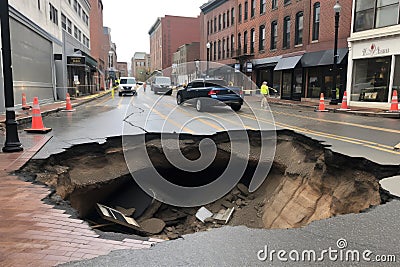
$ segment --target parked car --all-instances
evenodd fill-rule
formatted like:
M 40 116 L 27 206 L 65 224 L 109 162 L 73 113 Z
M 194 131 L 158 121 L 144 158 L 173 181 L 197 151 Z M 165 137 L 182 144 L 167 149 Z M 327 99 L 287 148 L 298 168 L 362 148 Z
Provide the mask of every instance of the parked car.
M 151 90 L 154 91 L 155 94 L 162 93 L 166 94 L 167 95 L 171 95 L 172 93 L 172 86 L 170 77 L 160 76 L 155 76 L 151 84 Z
M 120 77 L 120 82 L 118 86 L 118 95 L 121 96 L 125 94 L 128 94 L 137 95 L 137 88 L 138 86 L 134 77 Z
M 242 90 L 238 87 L 227 86 L 226 80 L 218 79 L 210 79 L 198 79 L 191 82 L 185 87 L 177 91 L 177 104 L 180 105 L 186 101 L 195 101 L 196 110 L 200 112 L 204 110 L 208 106 L 218 105 L 222 104 L 228 105 L 235 111 L 239 111 L 243 103 L 243 95 Z

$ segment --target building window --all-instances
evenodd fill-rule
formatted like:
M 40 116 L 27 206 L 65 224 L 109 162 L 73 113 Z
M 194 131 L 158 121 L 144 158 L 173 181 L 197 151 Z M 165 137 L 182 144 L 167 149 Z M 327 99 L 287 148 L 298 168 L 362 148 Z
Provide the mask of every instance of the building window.
M 300 12 L 296 14 L 295 37 L 295 45 L 299 45 L 302 44 L 303 40 L 303 12 Z
M 213 21 L 211 18 L 210 23 L 210 34 L 213 33 Z
M 265 36 L 266 38 L 266 32 L 265 25 L 261 25 L 259 28 L 259 51 L 261 51 L 265 50 L 265 40 L 266 42 Z
M 82 9 L 80 4 L 78 4 L 78 9 L 77 14 L 78 12 L 79 17 L 81 17 L 81 13 Z
M 217 17 L 215 17 L 214 20 L 214 32 L 217 32 Z
M 284 0 L 284 5 L 287 5 L 291 3 L 291 0 Z
M 312 40 L 315 41 L 319 39 L 319 33 L 320 15 L 320 3 L 318 2 L 314 4 L 313 9 L 313 25 Z
M 207 35 L 211 34 L 210 33 L 210 23 L 211 22 L 207 21 Z
M 222 44 L 222 59 L 225 59 L 225 39 L 223 39 Z
M 218 30 L 221 31 L 222 22 L 221 21 L 221 13 L 218 18 Z
M 271 24 L 271 39 L 270 37 L 271 42 L 270 49 L 273 50 L 277 48 L 277 39 L 278 35 L 277 28 L 277 21 L 273 21 Z
M 272 9 L 276 9 L 277 7 L 277 0 L 272 0 Z
M 252 19 L 255 15 L 256 3 L 255 4 L 256 1 L 255 0 L 251 0 L 251 17 Z
M 253 54 L 255 49 L 255 29 L 253 29 L 255 28 L 251 29 L 250 36 L 251 43 L 250 44 L 250 54 Z
M 67 30 L 67 25 L 66 22 L 67 24 L 67 19 L 65 15 L 62 13 L 61 12 L 62 25 L 62 29 Z
M 246 1 L 244 5 L 244 20 L 246 21 L 248 18 L 248 2 Z
M 74 27 L 74 37 L 81 42 L 82 39 L 81 32 L 75 25 Z
M 248 50 L 248 46 L 247 41 L 248 37 L 248 33 L 246 30 L 243 35 L 243 50 L 244 54 L 247 54 Z
M 214 46 L 213 44 L 214 48 L 214 61 L 218 60 L 217 59 L 217 48 L 216 41 L 214 41 Z
M 230 41 L 229 37 L 229 35 L 226 40 L 226 57 L 229 58 L 230 54 L 230 50 L 229 39 Z
M 290 16 L 289 18 L 288 16 L 284 18 L 283 31 L 283 48 L 289 48 L 290 46 Z
M 235 17 L 235 11 L 233 7 L 231 10 L 231 25 L 234 25 Z
M 222 59 L 221 58 L 221 42 L 222 41 L 218 40 L 218 60 Z
M 399 20 L 398 16 L 399 2 L 398 0 L 362 0 L 364 1 L 356 0 L 354 32 L 383 27 L 398 24 Z
M 88 25 L 89 25 L 89 18 L 87 14 L 83 11 L 82 12 L 82 18 L 85 24 Z
M 50 19 L 54 24 L 58 25 L 58 10 L 51 4 L 49 4 L 50 8 Z
M 241 52 L 242 48 L 241 33 L 238 34 L 238 40 L 237 38 L 238 42 L 238 51 L 239 55 L 242 54 L 242 50 Z
M 353 101 L 388 102 L 389 89 L 389 85 L 391 69 L 391 57 L 380 57 L 376 58 L 361 59 L 354 60 L 353 73 L 353 77 L 351 99 Z
M 74 0 L 73 7 L 76 13 L 77 11 L 78 13 L 78 4 L 77 0 Z
M 260 14 L 264 14 L 266 11 L 266 0 L 260 0 Z
M 226 23 L 227 25 L 225 26 L 229 27 L 230 23 L 229 24 L 230 16 L 230 12 L 228 9 L 227 14 L 226 19 L 227 17 Z
M 67 17 L 67 32 L 72 35 L 72 23 Z
M 241 23 L 242 19 L 242 6 L 240 3 L 238 7 L 239 11 L 237 12 L 239 12 L 238 17 L 238 22 Z
M 89 41 L 88 36 L 87 38 L 84 34 L 83 36 L 83 43 L 88 49 L 89 47 Z
M 227 28 L 226 27 L 226 13 L 223 13 L 223 29 Z
M 232 33 L 231 38 L 231 57 L 235 56 L 234 55 L 233 53 L 234 53 L 235 42 L 234 41 L 234 36 Z

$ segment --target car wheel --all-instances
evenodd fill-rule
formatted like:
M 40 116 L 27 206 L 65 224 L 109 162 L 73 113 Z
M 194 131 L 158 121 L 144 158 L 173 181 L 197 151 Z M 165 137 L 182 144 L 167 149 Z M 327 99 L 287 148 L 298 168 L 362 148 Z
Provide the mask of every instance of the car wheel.
M 120 92 L 117 94 L 121 97 L 122 96 L 122 92 Z
M 166 95 L 172 95 L 172 90 L 171 90 L 167 92 Z
M 204 111 L 204 103 L 201 99 L 197 99 L 196 102 L 196 109 L 199 113 L 200 112 Z
M 239 111 L 241 109 L 241 105 L 239 104 L 232 104 L 231 106 L 232 110 L 237 111 Z
M 179 105 L 183 104 L 182 94 L 181 96 L 181 94 L 177 94 L 177 104 Z

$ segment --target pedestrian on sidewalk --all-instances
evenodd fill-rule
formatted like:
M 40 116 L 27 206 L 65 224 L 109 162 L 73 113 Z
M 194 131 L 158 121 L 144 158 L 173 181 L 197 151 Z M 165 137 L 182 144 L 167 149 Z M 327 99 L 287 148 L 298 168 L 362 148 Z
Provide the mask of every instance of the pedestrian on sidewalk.
M 262 108 L 266 106 L 267 102 L 267 98 L 269 95 L 269 88 L 267 82 L 268 81 L 264 81 L 260 89 L 262 97 L 261 104 L 261 106 Z

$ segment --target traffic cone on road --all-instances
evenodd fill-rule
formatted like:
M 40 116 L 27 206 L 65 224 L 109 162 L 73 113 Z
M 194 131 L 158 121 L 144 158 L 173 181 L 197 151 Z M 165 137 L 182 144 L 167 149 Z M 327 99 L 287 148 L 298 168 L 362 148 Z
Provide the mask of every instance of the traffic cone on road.
M 42 118 L 39 105 L 38 97 L 34 97 L 33 103 L 32 114 L 32 127 L 28 129 L 24 129 L 26 132 L 31 133 L 46 133 L 52 130 L 51 128 L 45 128 L 43 124 Z
M 29 106 L 31 105 L 27 105 L 26 100 L 26 94 L 24 93 L 22 93 L 22 108 L 23 110 L 27 110 L 33 107 Z
M 397 90 L 393 90 L 393 95 L 392 97 L 390 110 L 387 112 L 399 112 L 398 103 L 398 99 Z
M 61 111 L 68 112 L 72 112 L 76 110 L 71 108 L 73 107 L 72 106 L 70 96 L 68 92 L 66 95 L 66 109 Z
M 325 109 L 325 106 L 324 95 L 322 92 L 320 96 L 319 108 L 314 111 L 321 112 L 326 112 L 329 111 Z
M 344 93 L 342 101 L 341 108 L 337 109 L 339 110 L 342 111 L 347 111 L 352 110 L 348 108 L 347 101 L 347 93 L 345 90 Z

